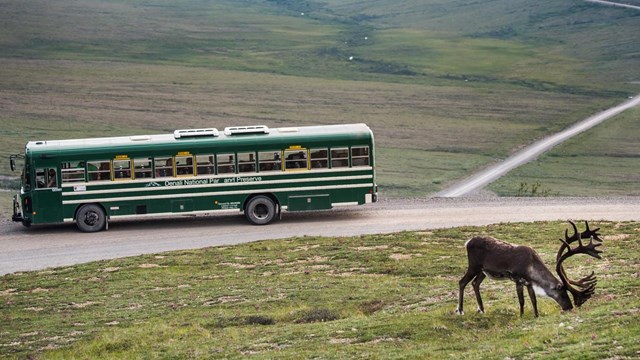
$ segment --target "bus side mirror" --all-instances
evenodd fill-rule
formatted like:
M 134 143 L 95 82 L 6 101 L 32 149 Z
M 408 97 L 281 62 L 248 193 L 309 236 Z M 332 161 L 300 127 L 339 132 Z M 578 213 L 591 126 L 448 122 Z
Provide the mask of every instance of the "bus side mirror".
M 9 156 L 10 161 L 10 165 L 11 171 L 15 171 L 16 167 L 16 163 L 15 159 L 18 158 L 23 159 L 26 157 L 22 154 L 15 154 Z

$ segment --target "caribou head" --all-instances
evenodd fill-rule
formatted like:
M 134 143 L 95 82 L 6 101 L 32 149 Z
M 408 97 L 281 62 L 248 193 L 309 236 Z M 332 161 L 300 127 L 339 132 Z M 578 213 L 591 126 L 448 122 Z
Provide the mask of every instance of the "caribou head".
M 564 261 L 575 254 L 585 254 L 600 259 L 601 251 L 596 248 L 602 244 L 598 228 L 591 230 L 589 224 L 585 221 L 586 230 L 580 233 L 573 222 L 569 221 L 575 233 L 570 237 L 565 229 L 565 240 L 559 239 L 562 243 L 556 257 L 556 271 L 560 279 L 559 281 L 544 264 L 538 254 L 530 247 L 510 244 L 488 236 L 471 238 L 465 245 L 468 257 L 469 265 L 466 273 L 459 282 L 459 297 L 457 313 L 463 315 L 463 301 L 464 289 L 471 280 L 478 304 L 478 312 L 485 313 L 479 289 L 482 281 L 488 276 L 495 279 L 508 279 L 515 282 L 520 306 L 520 316 L 524 313 L 524 287 L 526 287 L 531 300 L 535 316 L 538 317 L 536 294 L 550 297 L 558 303 L 563 310 L 571 310 L 574 306 L 570 300 L 569 293 L 573 296 L 575 306 L 579 307 L 593 295 L 597 281 L 593 272 L 588 276 L 576 281 L 569 279 L 563 265 Z M 589 239 L 589 243 L 584 245 L 581 239 Z M 570 246 L 577 241 L 579 246 Z

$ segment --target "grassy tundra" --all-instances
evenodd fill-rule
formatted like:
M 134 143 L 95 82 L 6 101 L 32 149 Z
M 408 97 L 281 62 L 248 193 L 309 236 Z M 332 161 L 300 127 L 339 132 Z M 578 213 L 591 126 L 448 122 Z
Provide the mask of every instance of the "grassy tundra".
M 552 299 L 538 298 L 540 318 L 535 319 L 527 301 L 524 316 L 520 318 L 514 283 L 486 280 L 482 285 L 486 314 L 474 314 L 475 302 L 471 288 L 467 287 L 466 316 L 455 315 L 459 280 L 466 270 L 467 260 L 463 244 L 468 238 L 482 233 L 535 248 L 546 264 L 553 267 L 563 231 L 568 223 L 511 224 L 344 238 L 307 237 L 125 258 L 0 277 L 0 355 L 9 358 L 176 358 L 276 358 L 443 358 L 494 359 L 517 358 L 635 358 L 640 354 L 638 312 L 640 306 L 639 255 L 640 224 L 636 222 L 597 222 L 590 225 L 602 227 L 604 257 L 600 261 L 580 254 L 565 265 L 575 279 L 595 270 L 599 280 L 594 297 L 574 312 L 563 313 Z
M 325 2 L 272 0 L 224 1 L 109 1 L 81 0 L 66 2 L 6 0 L 0 13 L 0 132 L 5 140 L 0 148 L 0 158 L 20 151 L 26 140 L 165 132 L 187 127 L 242 125 L 261 123 L 269 126 L 367 122 L 377 134 L 380 183 L 384 196 L 420 196 L 436 192 L 445 185 L 507 155 L 519 147 L 638 92 L 637 32 L 638 12 L 571 1 L 483 1 L 470 3 L 445 1 L 382 1 L 367 3 L 339 0 Z M 604 160 L 626 173 L 637 172 L 637 164 L 621 163 L 614 144 Z M 564 182 L 551 190 L 563 196 L 581 184 Z M 0 175 L 10 175 L 8 165 L 1 166 Z M 517 192 L 517 182 L 501 193 Z M 623 191 L 637 195 L 637 188 Z M 630 129 L 618 127 L 626 135 Z

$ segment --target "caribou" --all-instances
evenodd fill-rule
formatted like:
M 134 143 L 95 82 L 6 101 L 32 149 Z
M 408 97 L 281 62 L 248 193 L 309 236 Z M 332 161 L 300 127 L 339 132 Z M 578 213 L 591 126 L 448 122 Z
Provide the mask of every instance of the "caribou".
M 579 233 L 574 222 L 569 221 L 573 228 L 574 233 L 570 238 L 565 228 L 565 240 L 559 239 L 562 243 L 556 257 L 556 271 L 560 279 L 556 278 L 543 262 L 539 255 L 530 247 L 512 244 L 487 236 L 477 236 L 467 241 L 465 245 L 468 257 L 468 268 L 465 274 L 459 282 L 459 293 L 457 313 L 463 315 L 463 299 L 465 286 L 471 281 L 478 305 L 478 313 L 484 313 L 484 308 L 480 293 L 480 285 L 487 276 L 494 279 L 503 280 L 511 280 L 515 282 L 520 308 L 520 317 L 524 312 L 524 287 L 526 287 L 532 304 L 535 317 L 539 316 L 537 306 L 536 294 L 549 297 L 556 301 L 564 311 L 572 310 L 574 306 L 579 307 L 593 295 L 597 281 L 594 272 L 587 276 L 576 281 L 569 279 L 563 266 L 563 262 L 570 257 L 577 254 L 585 254 L 600 260 L 602 251 L 596 248 L 602 244 L 598 228 L 591 230 L 587 221 L 585 221 L 586 231 Z M 581 239 L 589 239 L 589 243 L 584 245 Z M 577 241 L 579 245 L 572 248 L 571 244 Z M 573 296 L 574 304 L 572 304 L 569 293 Z

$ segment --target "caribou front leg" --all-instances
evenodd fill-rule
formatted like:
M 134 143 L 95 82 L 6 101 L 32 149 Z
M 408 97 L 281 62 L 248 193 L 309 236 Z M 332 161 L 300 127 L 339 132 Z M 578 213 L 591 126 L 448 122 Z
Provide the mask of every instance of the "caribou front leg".
M 523 286 L 521 282 L 516 281 L 516 287 L 518 298 L 520 310 L 520 317 L 522 317 L 524 312 L 524 299 Z
M 528 285 L 527 288 L 529 296 L 531 300 L 534 312 L 535 317 L 538 318 L 539 316 L 537 306 L 537 301 L 535 292 L 532 285 Z M 521 315 L 522 317 L 522 313 L 521 311 Z

